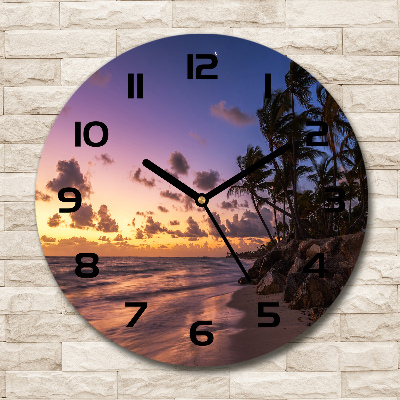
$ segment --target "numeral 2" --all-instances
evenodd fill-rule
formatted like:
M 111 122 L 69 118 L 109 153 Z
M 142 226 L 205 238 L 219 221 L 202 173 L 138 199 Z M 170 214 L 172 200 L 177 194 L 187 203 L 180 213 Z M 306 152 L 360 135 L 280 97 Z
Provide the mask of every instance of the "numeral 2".
M 135 98 L 135 74 L 133 73 L 129 73 L 128 76 L 128 99 Z M 138 73 L 137 75 L 136 73 L 137 81 L 137 98 L 143 98 L 143 75 L 142 73 Z
M 196 59 L 208 59 L 212 62 L 209 64 L 201 64 L 196 67 L 196 79 L 218 79 L 218 75 L 202 75 L 202 71 L 206 69 L 211 69 L 215 68 L 218 64 L 218 59 L 216 55 L 212 54 L 196 54 Z M 187 54 L 187 79 L 193 79 L 193 54 Z
M 139 309 L 131 320 L 126 327 L 133 327 L 143 313 L 147 307 L 147 302 L 125 302 L 125 307 L 139 307 Z

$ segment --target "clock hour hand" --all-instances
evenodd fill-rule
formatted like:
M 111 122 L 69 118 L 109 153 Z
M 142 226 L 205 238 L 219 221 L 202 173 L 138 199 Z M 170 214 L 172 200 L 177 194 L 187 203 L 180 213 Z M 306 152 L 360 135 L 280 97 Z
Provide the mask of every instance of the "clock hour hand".
M 146 158 L 142 163 L 144 167 L 148 168 L 151 171 L 181 191 L 188 196 L 195 200 L 199 199 L 199 194 L 195 191 L 172 175 L 155 164 Z
M 243 265 L 230 244 L 222 230 L 218 224 L 214 216 L 209 209 L 207 205 L 203 205 L 203 207 L 206 211 L 209 217 L 228 248 L 231 254 L 235 260 L 245 276 L 249 283 L 251 283 L 251 279 Z
M 262 158 L 249 167 L 245 169 L 231 178 L 221 184 L 207 193 L 206 196 L 208 200 L 217 195 L 223 191 L 239 181 L 248 175 L 254 172 L 258 169 L 262 167 L 267 163 L 272 161 L 275 158 L 283 154 L 291 148 L 291 144 L 287 143 L 288 144 L 283 145 L 268 155 Z

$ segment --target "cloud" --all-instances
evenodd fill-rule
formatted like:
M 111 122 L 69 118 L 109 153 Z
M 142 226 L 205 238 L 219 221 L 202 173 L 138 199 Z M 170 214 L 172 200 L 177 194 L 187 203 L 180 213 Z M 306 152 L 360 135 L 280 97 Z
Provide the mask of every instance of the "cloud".
M 100 87 L 103 87 L 107 85 L 111 77 L 111 76 L 110 72 L 106 71 L 97 71 L 89 77 L 88 82 L 90 82 L 92 85 Z
M 209 234 L 217 238 L 220 238 L 220 236 L 218 232 L 213 223 L 209 217 L 207 217 L 206 220 L 208 224 L 209 228 Z M 216 212 L 212 212 L 213 215 L 217 223 L 223 232 L 225 233 L 226 229 L 226 227 L 221 223 L 221 219 L 219 214 Z
M 244 200 L 244 201 L 241 205 L 240 203 L 240 207 L 248 208 L 249 206 L 248 200 Z
M 128 240 L 130 240 L 126 237 L 124 238 L 122 234 L 117 234 L 115 238 L 114 237 L 113 241 L 122 242 Z
M 257 214 L 256 213 L 249 210 L 246 210 L 243 214 L 243 218 L 251 219 L 255 219 L 259 218 Z
M 70 214 L 72 222 L 69 226 L 72 228 L 83 229 L 87 229 L 95 226 L 94 220 L 96 219 L 96 214 L 93 209 L 91 204 L 82 203 L 80 208 L 76 211 Z
M 166 232 L 166 228 L 162 227 L 160 222 L 153 221 L 153 217 L 149 216 L 147 218 L 145 227 L 143 229 L 144 233 L 146 234 L 148 238 L 150 238 L 155 234 L 159 233 Z
M 179 193 L 170 192 L 169 190 L 165 190 L 160 192 L 160 196 L 171 199 L 172 200 L 177 201 L 181 201 L 182 195 Z
M 217 184 L 220 180 L 220 177 L 219 172 L 212 170 L 208 171 L 210 172 L 204 171 L 200 172 L 196 172 L 196 176 L 194 181 L 193 182 L 194 185 L 200 189 L 206 191 L 210 190 L 217 186 Z
M 130 226 L 135 227 L 135 222 L 136 218 L 133 218 L 130 224 L 129 222 L 127 226 Z
M 38 190 L 36 190 L 35 193 L 35 200 L 47 202 L 49 202 L 52 198 L 51 196 L 42 192 Z
M 70 246 L 85 245 L 98 246 L 98 243 L 93 241 L 88 241 L 87 238 L 83 237 L 78 237 L 74 236 L 74 237 L 64 239 L 60 239 L 58 243 L 58 246 L 63 247 Z
M 238 208 L 239 207 L 238 203 L 236 199 L 233 200 L 229 202 L 225 201 L 223 201 L 220 205 L 222 209 L 233 210 Z
M 114 159 L 109 155 L 106 153 L 104 153 L 99 156 L 95 156 L 96 161 L 97 160 L 102 161 L 103 165 L 109 165 L 114 163 Z
M 135 238 L 138 239 L 144 239 L 144 234 L 142 229 L 141 228 L 137 228 Z
M 170 211 L 166 208 L 162 206 L 158 206 L 158 210 L 164 213 L 166 213 Z
M 60 214 L 56 213 L 51 217 L 49 217 L 47 221 L 47 225 L 50 227 L 57 227 L 61 224 L 62 220 L 62 218 Z
M 103 241 L 109 243 L 111 242 L 109 238 L 105 236 L 101 236 L 97 239 L 100 241 Z
M 92 187 L 86 176 L 83 175 L 80 169 L 79 163 L 73 157 L 70 161 L 62 160 L 58 161 L 57 165 L 58 177 L 51 180 L 46 184 L 46 188 L 53 191 L 58 193 L 60 189 L 68 187 L 72 187 L 78 189 L 82 197 L 89 197 L 92 192 Z
M 197 142 L 202 145 L 206 145 L 206 139 L 201 137 L 196 133 L 194 132 L 190 132 L 190 137 L 194 139 Z
M 186 159 L 180 152 L 176 151 L 174 151 L 171 155 L 169 161 L 171 168 L 175 174 L 180 175 L 187 175 L 189 168 L 190 168 L 188 163 Z
M 183 232 L 179 230 L 174 230 L 176 231 L 169 230 L 168 233 L 172 235 L 174 237 L 193 238 L 206 237 L 208 236 L 207 232 L 206 232 L 200 228 L 198 223 L 190 216 L 186 221 L 188 225 L 187 229 Z
M 56 242 L 56 238 L 48 237 L 46 235 L 42 235 L 41 240 L 43 242 Z
M 106 205 L 102 204 L 104 205 L 101 205 L 99 210 L 97 213 L 99 220 L 99 221 L 96 227 L 97 230 L 100 231 L 107 233 L 110 232 L 118 232 L 119 228 L 118 224 L 115 219 L 112 219 L 110 214 Z
M 154 187 L 155 185 L 155 181 L 153 177 L 151 180 L 149 180 L 143 177 L 141 177 L 141 168 L 138 168 L 135 172 L 131 171 L 130 172 L 129 176 L 132 181 L 140 183 L 146 186 L 147 187 Z
M 257 120 L 256 116 L 246 113 L 240 110 L 239 107 L 226 106 L 226 101 L 222 100 L 218 104 L 210 106 L 211 115 L 224 120 L 233 125 L 242 127 L 244 126 L 256 124 Z
M 180 222 L 178 220 L 174 220 L 169 222 L 171 226 L 176 226 L 180 225 Z

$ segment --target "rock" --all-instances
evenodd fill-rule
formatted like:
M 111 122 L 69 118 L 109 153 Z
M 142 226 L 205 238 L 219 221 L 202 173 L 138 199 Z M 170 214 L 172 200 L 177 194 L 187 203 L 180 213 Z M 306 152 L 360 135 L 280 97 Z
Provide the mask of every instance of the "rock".
M 287 276 L 284 295 L 284 301 L 288 303 L 290 303 L 293 299 L 297 291 L 303 283 L 305 280 L 308 274 L 297 272 L 293 273 L 291 273 Z
M 315 244 L 311 245 L 306 252 L 306 256 L 309 260 L 310 259 L 316 255 L 317 253 L 321 253 L 321 249 L 319 245 Z
M 314 274 L 309 274 L 306 279 L 297 291 L 294 296 L 293 300 L 290 302 L 289 307 L 292 309 L 304 309 L 314 307 L 328 307 L 333 303 L 334 297 L 331 291 L 329 283 L 324 279 L 319 277 Z
M 292 266 L 292 262 L 283 260 L 279 260 L 273 265 L 273 269 L 275 270 L 286 277 L 288 274 Z
M 300 272 L 303 272 L 303 269 L 307 262 L 307 260 L 302 258 L 299 256 L 298 255 L 295 259 L 293 264 L 291 268 L 290 269 L 289 274 Z
M 283 276 L 278 272 L 275 269 L 271 269 L 257 285 L 257 294 L 264 295 L 279 293 L 283 292 L 285 287 L 285 280 Z
M 250 284 L 249 282 L 246 278 L 246 277 L 243 276 L 239 278 L 238 281 L 239 284 L 244 284 L 257 285 L 258 281 L 255 279 L 251 279 L 251 280 Z
M 312 307 L 310 311 L 310 315 L 311 319 L 315 322 L 316 321 L 323 315 L 326 310 L 326 308 L 318 307 Z
M 333 237 L 328 239 L 324 245 L 322 247 L 322 252 L 323 252 L 327 255 L 331 254 L 332 253 L 338 253 L 340 250 L 340 245 L 342 241 L 342 239 L 339 235 L 338 237 Z
M 352 235 L 347 235 L 343 237 L 343 241 L 341 245 L 340 249 L 342 253 L 350 262 L 355 263 L 360 253 L 364 238 L 364 232 L 360 232 Z

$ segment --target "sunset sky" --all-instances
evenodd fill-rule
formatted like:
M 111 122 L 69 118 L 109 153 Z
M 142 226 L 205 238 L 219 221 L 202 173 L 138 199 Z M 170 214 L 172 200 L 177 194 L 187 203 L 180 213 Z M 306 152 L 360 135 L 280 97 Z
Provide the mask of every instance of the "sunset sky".
M 142 166 L 143 159 L 147 158 L 168 171 L 199 192 L 206 192 L 239 172 L 236 157 L 245 154 L 248 145 L 260 145 L 266 155 L 268 150 L 260 132 L 256 110 L 262 106 L 265 73 L 272 73 L 272 90 L 284 87 L 284 76 L 288 69 L 290 60 L 276 52 L 251 42 L 231 37 L 212 35 L 186 35 L 159 40 L 136 48 L 118 57 L 91 76 L 74 94 L 63 109 L 52 128 L 43 151 L 37 179 L 37 199 L 36 204 L 38 227 L 45 255 L 74 255 L 79 252 L 94 252 L 100 255 L 116 256 L 224 256 L 227 252 L 225 245 L 211 226 L 206 213 L 176 189 Z M 226 191 L 210 200 L 209 207 L 217 216 L 235 250 L 242 251 L 254 249 L 267 240 L 267 234 L 256 215 L 249 196 L 227 198 Z M 109 134 L 108 142 L 102 147 L 90 147 L 83 142 L 81 147 L 75 147 L 75 124 L 79 120 L 83 126 L 92 121 L 101 121 L 107 125 Z M 212 70 L 206 70 L 204 74 L 218 74 L 218 79 L 187 80 L 187 53 L 194 54 L 217 54 L 218 66 Z M 68 186 L 75 187 L 81 192 L 83 199 L 81 208 L 73 214 L 59 213 L 59 207 L 71 207 L 73 203 L 61 203 L 56 195 L 60 189 Z M 144 73 L 144 99 L 128 99 L 127 73 Z M 100 139 L 100 128 L 92 128 L 90 137 L 95 142 Z M 272 218 L 272 212 L 266 208 L 261 211 L 269 222 Z M 194 60 L 194 66 L 209 61 Z

